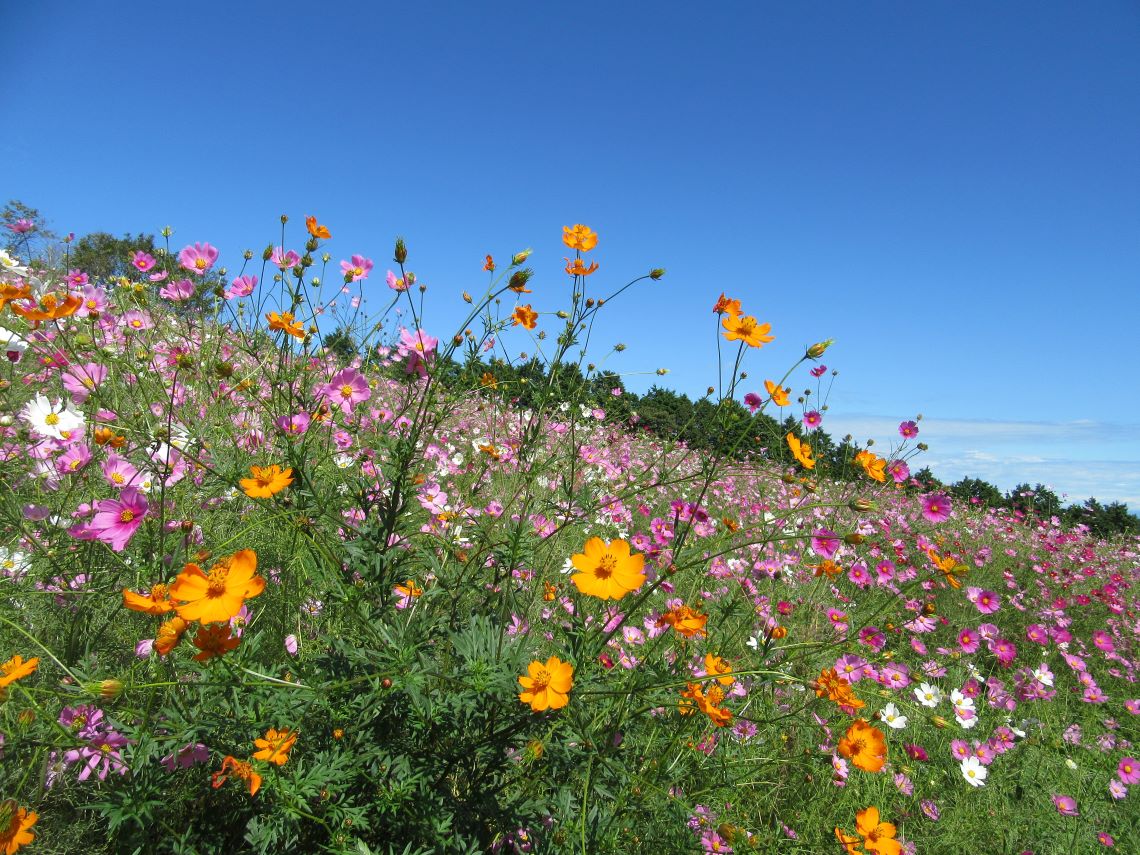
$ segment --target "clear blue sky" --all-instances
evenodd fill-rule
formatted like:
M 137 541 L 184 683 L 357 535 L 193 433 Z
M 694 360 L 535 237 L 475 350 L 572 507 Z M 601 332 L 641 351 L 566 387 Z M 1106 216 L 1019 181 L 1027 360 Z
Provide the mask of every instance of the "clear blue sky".
M 643 392 L 665 366 L 667 385 L 697 395 L 716 380 L 712 302 L 723 289 L 772 326 L 778 340 L 750 359 L 751 378 L 778 377 L 805 345 L 828 336 L 838 340 L 825 362 L 841 371 L 825 428 L 885 439 L 896 421 L 921 411 L 936 473 L 952 479 L 971 473 L 1007 487 L 1020 480 L 1043 481 L 1074 498 L 1124 499 L 1140 509 L 1140 428 L 1135 327 L 1140 309 L 1140 6 L 1130 0 L 1090 3 L 431 3 L 45 3 L 6 4 L 0 39 L 5 119 L 0 141 L 0 194 L 39 207 L 57 231 L 155 232 L 171 223 L 177 243 L 210 240 L 234 268 L 240 252 L 275 240 L 278 214 L 315 214 L 333 230 L 333 261 L 359 251 L 378 262 L 371 283 L 379 293 L 393 235 L 403 234 L 411 247 L 410 266 L 430 288 L 429 332 L 449 332 L 460 291 L 482 285 L 481 258 L 534 246 L 534 307 L 545 312 L 562 306 L 560 226 L 583 221 L 599 231 L 597 288 L 663 265 L 669 274 L 618 303 L 595 340 L 630 346 L 609 368 L 631 372 L 629 387 Z

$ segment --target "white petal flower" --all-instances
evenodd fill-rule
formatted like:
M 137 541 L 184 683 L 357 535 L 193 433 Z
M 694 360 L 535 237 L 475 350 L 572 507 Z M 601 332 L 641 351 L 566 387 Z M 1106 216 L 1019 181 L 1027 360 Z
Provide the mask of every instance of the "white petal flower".
M 963 775 L 966 780 L 971 786 L 978 787 L 984 786 L 984 782 L 988 774 L 988 769 L 980 762 L 978 758 L 971 756 L 961 762 L 960 767 Z
M 27 403 L 21 412 L 21 416 L 30 424 L 33 432 L 43 437 L 69 441 L 77 432 L 82 432 L 85 424 L 85 417 L 69 402 L 65 405 L 62 400 L 56 405 L 40 393 L 35 398 Z
M 901 729 L 906 727 L 908 721 L 908 717 L 900 714 L 898 708 L 892 703 L 888 703 L 882 711 L 881 717 L 883 722 L 893 729 Z

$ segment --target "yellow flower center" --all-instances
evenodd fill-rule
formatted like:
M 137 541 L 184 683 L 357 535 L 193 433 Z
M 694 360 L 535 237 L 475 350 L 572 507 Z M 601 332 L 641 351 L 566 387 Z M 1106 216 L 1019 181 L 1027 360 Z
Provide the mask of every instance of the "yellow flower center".
M 228 568 L 219 566 L 215 566 L 207 575 L 208 585 L 207 595 L 210 597 L 219 597 L 225 593 L 228 574 Z
M 52 413 L 48 413 L 44 420 L 46 424 L 50 426 L 54 426 L 58 424 L 60 420 L 58 413 L 50 412 Z
M 128 509 L 125 509 L 120 512 L 119 518 L 122 523 L 128 523 L 132 521 L 135 517 L 134 512 Z
M 200 270 L 204 270 L 206 268 L 207 264 L 206 260 L 202 258 L 197 258 L 194 263 L 196 268 Z
M 363 275 L 364 271 L 361 267 L 354 267 L 352 271 L 354 275 L 358 277 Z
M 125 480 L 124 476 L 118 472 L 113 472 L 110 477 L 113 482 L 117 484 L 124 484 Z
M 544 668 L 540 668 L 533 678 L 534 682 L 532 692 L 536 693 L 546 690 L 551 680 L 551 674 Z
M 84 377 L 81 381 L 83 386 L 89 389 L 95 389 L 95 383 L 93 379 L 89 377 Z
M 352 397 L 354 390 L 352 386 L 348 384 L 342 386 L 340 391 L 343 398 L 348 399 Z
M 595 569 L 594 574 L 598 579 L 607 579 L 611 577 L 615 571 L 617 562 L 614 556 L 608 553 L 603 555 Z

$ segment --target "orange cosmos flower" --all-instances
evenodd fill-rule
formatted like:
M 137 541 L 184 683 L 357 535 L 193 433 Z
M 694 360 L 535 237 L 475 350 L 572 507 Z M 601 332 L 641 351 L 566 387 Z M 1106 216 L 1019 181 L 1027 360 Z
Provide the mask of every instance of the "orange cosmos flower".
M 537 317 L 537 313 L 533 311 L 531 305 L 527 304 L 515 308 L 512 314 L 512 325 L 521 325 L 530 330 L 535 328 Z
M 835 578 L 843 572 L 843 567 L 830 559 L 826 559 L 818 565 L 807 565 L 814 568 L 814 576 L 826 575 L 830 578 Z
M 818 697 L 826 696 L 837 705 L 850 708 L 852 711 L 864 707 L 865 703 L 855 695 L 848 680 L 838 674 L 834 668 L 822 670 L 816 681 L 816 693 Z
M 856 829 L 864 839 L 863 843 L 867 851 L 876 855 L 901 855 L 901 845 L 895 840 L 896 828 L 894 824 L 890 823 L 880 822 L 880 815 L 877 806 L 870 806 L 856 814 Z
M 319 225 L 315 216 L 308 216 L 305 221 L 307 229 L 312 236 L 316 238 L 325 239 L 331 238 L 331 234 L 328 228 L 323 225 Z
M 271 312 L 266 315 L 268 325 L 270 330 L 281 331 L 299 339 L 304 339 L 304 334 L 302 325 L 296 321 L 293 314 L 288 312 L 281 313 Z
M 861 841 L 858 836 L 847 834 L 849 833 L 837 827 L 834 830 L 836 838 L 844 848 L 845 855 L 865 855 L 860 847 Z
M 38 815 L 34 812 L 19 806 L 13 799 L 7 799 L 0 803 L 0 850 L 6 855 L 13 855 L 21 848 L 34 840 L 34 835 L 29 830 L 38 822 Z
M 719 315 L 728 313 L 731 316 L 736 317 L 740 315 L 742 311 L 740 300 L 727 298 L 723 292 L 714 305 L 713 312 Z
M 125 608 L 153 615 L 160 615 L 173 610 L 175 605 L 170 600 L 168 586 L 162 583 L 153 585 L 148 596 L 141 595 L 129 589 L 124 588 L 122 594 Z
M 597 537 L 593 537 L 585 543 L 582 553 L 571 556 L 571 563 L 579 572 L 571 576 L 571 580 L 582 594 L 603 599 L 621 599 L 629 592 L 637 590 L 644 582 L 646 577 L 643 571 L 645 557 L 641 554 L 631 554 L 629 543 L 620 538 L 608 543 Z
M 34 657 L 25 661 L 21 655 L 17 654 L 0 666 L 0 688 L 5 687 L 33 673 L 38 667 L 39 659 Z
M 495 270 L 495 264 L 492 257 L 489 253 L 485 258 L 485 262 L 483 268 L 485 271 L 492 272 Z
M 195 661 L 204 662 L 224 654 L 236 648 L 241 638 L 232 636 L 229 624 L 212 624 L 212 625 L 200 627 L 192 643 L 201 651 L 193 657 Z
M 177 615 L 185 620 L 206 623 L 218 623 L 228 621 L 238 614 L 245 600 L 258 595 L 264 590 L 265 580 L 256 574 L 257 557 L 253 549 L 247 549 L 223 558 L 205 574 L 197 564 L 186 564 L 170 589 L 170 597 L 182 603 L 176 606 Z
M 250 470 L 253 478 L 241 479 L 239 483 L 246 495 L 252 498 L 269 498 L 288 487 L 294 481 L 291 468 L 283 470 L 277 464 L 266 467 L 251 466 Z
M 82 303 L 82 299 L 79 295 L 68 294 L 61 300 L 54 294 L 45 294 L 40 298 L 39 303 L 36 307 L 29 308 L 14 302 L 11 307 L 13 312 L 30 321 L 38 328 L 40 321 L 55 320 L 73 315 Z
M 247 782 L 251 796 L 255 795 L 262 782 L 261 776 L 255 771 L 250 763 L 246 761 L 240 761 L 231 756 L 225 756 L 220 770 L 212 774 L 212 786 L 219 789 L 231 775 Z
M 253 754 L 253 759 L 263 760 L 278 765 L 282 765 L 287 762 L 289 753 L 297 738 L 297 733 L 289 729 L 277 730 L 271 727 L 266 733 L 264 738 L 255 739 L 254 746 L 260 749 L 257 753 Z
M 105 426 L 102 426 L 95 429 L 93 437 L 95 442 L 100 446 L 109 445 L 113 448 L 117 449 L 122 448 L 126 441 L 125 436 L 115 434 L 114 430 Z
M 885 481 L 885 474 L 886 460 L 868 451 L 864 450 L 857 453 L 854 459 L 857 464 L 861 466 L 869 477 L 881 483 Z
M 164 658 L 178 643 L 189 625 L 187 621 L 180 617 L 176 616 L 164 622 L 160 627 L 154 642 L 154 648 Z
M 544 663 L 538 660 L 532 661 L 528 667 L 528 674 L 517 678 L 524 691 L 518 694 L 520 701 L 531 706 L 532 711 L 539 712 L 549 709 L 559 709 L 568 705 L 568 694 L 573 685 L 572 677 L 574 669 L 571 663 L 561 661 L 558 657 L 552 656 Z
M 677 632 L 687 638 L 706 636 L 705 627 L 707 623 L 707 616 L 698 612 L 686 605 L 681 605 L 661 615 L 660 622 L 669 625 Z
M 704 660 L 706 671 L 709 677 L 714 677 L 723 685 L 727 686 L 732 684 L 736 680 L 732 675 L 732 666 L 719 656 L 711 654 L 706 654 Z
M 728 341 L 739 340 L 751 347 L 760 348 L 765 343 L 769 343 L 774 340 L 774 336 L 769 335 L 770 329 L 770 324 L 760 324 L 754 316 L 729 315 L 722 318 L 722 325 L 725 329 L 724 336 Z
M 598 238 L 597 234 L 588 227 L 581 224 L 563 227 L 563 241 L 565 245 L 572 249 L 583 252 L 587 252 L 595 248 Z
M 815 461 L 812 457 L 812 449 L 807 443 L 802 441 L 789 431 L 786 437 L 787 444 L 793 455 L 798 462 L 807 469 L 813 469 L 815 465 Z
M 728 708 L 720 706 L 724 698 L 724 692 L 720 687 L 714 684 L 705 695 L 704 703 L 700 704 L 702 710 L 716 727 L 726 727 L 732 722 L 732 713 Z
M 564 259 L 567 263 L 565 269 L 566 274 L 578 276 L 586 276 L 590 275 L 597 270 L 599 266 L 597 262 L 594 262 L 587 267 L 582 259 L 576 258 L 572 260 L 564 257 Z
M 781 407 L 789 405 L 789 398 L 787 390 L 769 380 L 765 380 L 764 385 L 771 399 L 776 405 Z
M 0 311 L 9 303 L 14 301 L 27 299 L 32 297 L 30 285 L 22 285 L 18 286 L 10 283 L 5 282 L 0 284 Z
M 881 771 L 887 759 L 887 747 L 882 732 L 863 719 L 857 719 L 847 730 L 844 736 L 839 740 L 838 747 L 839 753 L 850 760 L 856 767 L 869 772 Z

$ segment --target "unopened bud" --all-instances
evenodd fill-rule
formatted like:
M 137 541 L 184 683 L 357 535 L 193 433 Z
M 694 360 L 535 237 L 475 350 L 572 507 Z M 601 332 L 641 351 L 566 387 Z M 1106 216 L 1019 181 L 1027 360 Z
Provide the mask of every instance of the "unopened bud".
M 864 542 L 865 536 L 855 531 L 844 536 L 843 541 L 850 545 L 859 545 Z
M 462 298 L 465 302 L 469 304 L 473 302 L 473 298 L 468 292 L 464 291 L 462 294 Z
M 274 248 L 272 244 L 270 244 L 265 249 L 262 254 L 263 261 L 268 261 L 272 258 Z
M 706 390 L 706 396 L 708 396 L 713 394 L 715 390 L 713 386 L 708 386 Z
M 871 500 L 864 498 L 854 498 L 849 503 L 849 508 L 854 511 L 859 512 L 867 512 L 875 510 L 875 504 Z
M 512 256 L 511 263 L 514 266 L 524 263 L 533 251 L 530 247 Z
M 614 346 L 614 351 L 621 352 L 625 350 L 627 346 L 623 343 L 619 343 Z
M 407 257 L 407 250 L 406 245 L 402 237 L 397 237 L 395 242 L 394 253 L 394 261 L 398 264 L 404 264 Z
M 252 250 L 246 249 L 243 253 L 243 258 L 248 261 L 253 258 L 253 254 Z
M 651 270 L 649 275 L 651 279 L 655 280 L 659 280 L 664 276 L 666 272 L 664 268 L 656 268 Z
M 287 223 L 289 219 L 287 215 L 283 214 L 280 217 L 280 221 L 283 225 Z
M 814 344 L 808 348 L 805 354 L 807 358 L 814 359 L 819 359 L 834 342 L 833 338 Z
M 659 376 L 664 376 L 669 373 L 669 369 L 665 368 L 658 368 L 655 373 Z
M 918 451 L 927 451 L 929 447 L 925 442 L 921 442 L 917 444 Z
M 174 232 L 173 228 L 169 226 L 165 226 L 160 232 L 163 237 L 169 238 Z
M 556 316 L 561 319 L 569 319 L 569 314 L 563 310 L 555 311 Z
M 949 723 L 946 719 L 941 716 L 936 715 L 931 717 L 930 722 L 936 727 L 940 729 L 945 729 Z

